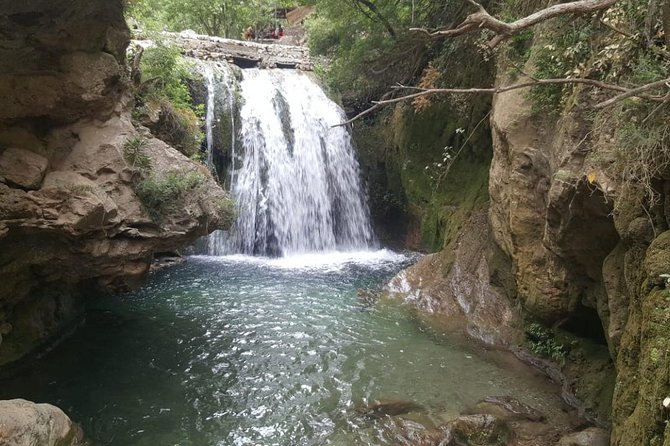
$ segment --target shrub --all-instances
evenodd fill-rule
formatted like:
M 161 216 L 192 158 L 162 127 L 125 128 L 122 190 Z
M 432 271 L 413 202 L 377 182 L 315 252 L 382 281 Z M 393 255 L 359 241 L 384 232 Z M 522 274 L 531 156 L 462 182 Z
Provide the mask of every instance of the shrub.
M 181 169 L 175 169 L 162 174 L 151 174 L 137 182 L 135 189 L 137 194 L 145 208 L 155 221 L 160 221 L 163 215 L 171 203 L 180 198 L 184 197 L 185 193 L 193 190 L 200 186 L 205 181 L 205 177 L 198 172 Z
M 204 106 L 194 106 L 187 84 L 193 75 L 189 66 L 180 55 L 179 49 L 175 46 L 167 44 L 159 37 L 155 39 L 154 46 L 145 51 L 140 65 L 142 73 L 142 84 L 137 94 L 138 103 L 151 103 L 160 109 L 160 117 L 157 123 L 147 124 L 157 136 L 174 146 L 187 156 L 193 155 L 199 148 L 204 137 L 201 127 L 201 118 L 204 113 Z
M 556 341 L 552 332 L 543 326 L 537 323 L 530 323 L 526 330 L 527 337 L 530 350 L 537 355 L 551 359 L 555 362 L 562 365 L 564 363 L 566 354 L 565 347 Z

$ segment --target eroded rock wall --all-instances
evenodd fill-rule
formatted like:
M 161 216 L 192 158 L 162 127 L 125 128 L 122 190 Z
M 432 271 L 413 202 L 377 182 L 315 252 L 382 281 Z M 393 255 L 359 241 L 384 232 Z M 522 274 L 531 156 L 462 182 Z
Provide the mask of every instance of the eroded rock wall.
M 621 157 L 613 129 L 606 126 L 607 120 L 587 116 L 584 107 L 566 107 L 566 112 L 550 115 L 536 112 L 526 91 L 518 90 L 496 96 L 491 107 L 490 125 L 493 153 L 488 179 L 489 204 L 474 209 L 488 209 L 487 226 L 458 215 L 476 215 L 468 205 L 468 188 L 461 187 L 453 201 L 421 193 L 420 182 L 400 182 L 407 209 L 418 209 L 418 215 L 431 215 L 432 198 L 438 209 L 444 209 L 445 230 L 435 235 L 444 241 L 442 252 L 429 256 L 394 279 L 389 289 L 402 295 L 404 301 L 481 341 L 496 345 L 519 345 L 540 355 L 549 356 L 552 348 L 556 356 L 550 359 L 561 366 L 567 399 L 591 420 L 611 427 L 613 445 L 670 445 L 666 411 L 660 403 L 670 394 L 670 334 L 670 296 L 662 275 L 669 273 L 670 203 L 668 197 L 670 172 L 661 172 L 651 184 L 659 194 L 659 203 L 650 203 L 643 191 L 623 190 Z M 399 110 L 385 118 L 389 129 L 375 138 L 390 140 L 400 134 L 411 135 L 410 141 L 440 140 L 442 134 L 417 121 L 395 119 Z M 413 150 L 395 151 L 398 177 L 407 178 L 408 165 L 418 156 Z M 485 241 L 474 242 L 471 230 L 501 249 L 495 269 L 490 267 Z M 445 180 L 459 179 L 476 171 L 455 163 Z M 495 83 L 507 86 L 517 81 L 500 65 Z M 571 105 L 590 98 L 578 87 L 569 99 Z M 531 326 L 540 326 L 554 337 L 538 339 Z M 359 131 L 366 147 L 376 135 Z M 485 311 L 495 301 L 500 302 L 498 314 Z M 455 221 L 463 222 L 454 233 L 449 228 Z M 412 218 L 425 231 L 426 220 Z M 415 146 L 416 152 L 432 146 L 425 143 Z M 388 162 L 378 164 L 388 172 Z M 640 122 L 645 116 L 632 117 Z
M 124 53 L 129 40 L 121 0 L 67 1 L 33 1 L 0 3 L 0 184 L 0 364 L 16 360 L 75 321 L 82 310 L 83 298 L 102 291 L 118 292 L 139 286 L 146 276 L 154 253 L 173 251 L 230 222 L 229 199 L 201 164 L 194 163 L 132 121 Z M 129 141 L 140 142 L 155 179 L 174 173 L 198 178 L 198 185 L 163 208 L 159 218 L 147 210 L 136 191 L 141 172 L 124 152 Z

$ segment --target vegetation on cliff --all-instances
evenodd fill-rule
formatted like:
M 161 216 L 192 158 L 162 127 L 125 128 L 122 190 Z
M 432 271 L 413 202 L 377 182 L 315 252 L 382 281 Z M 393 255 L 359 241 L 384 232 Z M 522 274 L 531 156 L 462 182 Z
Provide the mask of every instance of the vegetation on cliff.
M 150 128 L 155 135 L 172 145 L 187 156 L 192 157 L 198 154 L 204 135 L 201 129 L 202 125 L 203 106 L 196 106 L 190 94 L 188 84 L 195 75 L 189 64 L 181 55 L 179 49 L 156 34 L 153 38 L 153 45 L 146 49 L 136 48 L 133 56 L 136 73 L 136 86 L 135 90 L 136 106 L 133 115 L 140 123 Z

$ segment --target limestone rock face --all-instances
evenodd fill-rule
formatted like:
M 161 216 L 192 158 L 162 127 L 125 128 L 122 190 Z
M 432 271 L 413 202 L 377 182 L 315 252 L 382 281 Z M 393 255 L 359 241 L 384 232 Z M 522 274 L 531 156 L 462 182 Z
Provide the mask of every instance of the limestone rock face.
M 597 309 L 597 296 L 602 290 L 602 262 L 619 240 L 611 214 L 611 205 L 605 201 L 601 192 L 586 180 L 585 154 L 575 149 L 579 143 L 572 134 L 571 123 L 566 121 L 555 128 L 535 122 L 523 92 L 513 92 L 496 97 L 491 119 L 494 142 L 494 157 L 491 168 L 489 190 L 491 198 L 490 219 L 496 241 L 513 260 L 519 296 L 532 314 L 551 322 L 565 319 L 583 306 Z
M 668 273 L 670 245 L 668 200 L 649 207 L 641 193 L 621 194 L 617 182 L 617 162 L 611 138 L 600 129 L 592 127 L 575 112 L 562 116 L 556 123 L 531 114 L 531 107 L 521 91 L 496 96 L 491 117 L 494 147 L 489 186 L 491 201 L 489 215 L 495 241 L 511 257 L 519 299 L 530 316 L 600 343 L 606 342 L 609 354 L 616 367 L 616 382 L 612 401 L 612 445 L 665 444 L 670 440 L 663 424 L 660 405 L 670 381 L 667 352 L 670 309 L 665 280 L 661 275 Z M 593 439 L 587 431 L 565 438 L 561 444 L 608 444 L 608 439 Z M 609 405 L 611 395 L 601 390 L 599 395 L 589 395 L 601 401 L 599 405 Z M 667 182 L 658 178 L 658 191 L 669 191 Z M 579 365 L 567 364 L 566 370 L 579 370 Z M 589 379 L 576 373 L 575 382 Z M 596 355 L 582 359 L 585 364 Z
M 144 127 L 132 125 L 129 99 L 124 81 L 125 52 L 129 39 L 121 0 L 77 0 L 61 2 L 46 0 L 27 0 L 23 2 L 0 0 L 0 209 L 0 365 L 19 358 L 70 325 L 83 310 L 83 297 L 104 290 L 114 292 L 138 287 L 146 276 L 154 253 L 170 252 L 192 243 L 197 238 L 231 223 L 230 200 L 203 165 L 194 163 L 163 142 L 153 137 Z M 158 181 L 181 176 L 192 178 L 193 187 L 162 204 L 159 212 L 143 202 L 137 187 L 146 176 Z M 129 140 L 141 141 L 143 154 L 151 163 L 151 173 L 141 173 L 125 157 L 124 148 Z
M 50 168 L 40 188 L 28 191 L 0 183 L 0 270 L 0 316 L 15 328 L 4 334 L 0 350 L 0 363 L 16 359 L 73 319 L 82 308 L 77 297 L 83 283 L 88 288 L 104 289 L 112 292 L 131 289 L 140 285 L 147 274 L 153 253 L 170 251 L 189 244 L 199 237 L 230 223 L 229 199 L 204 167 L 189 160 L 174 149 L 147 133 L 139 134 L 125 114 L 105 121 L 83 121 L 51 131 L 46 144 L 51 154 Z M 146 210 L 136 191 L 139 174 L 123 157 L 124 143 L 131 138 L 147 138 L 145 151 L 152 163 L 152 175 L 160 177 L 171 172 L 198 176 L 203 182 L 165 209 L 159 221 Z
M 461 233 L 455 242 L 442 253 L 426 256 L 415 265 L 403 271 L 393 278 L 388 287 L 390 297 L 402 299 L 405 303 L 416 307 L 426 312 L 439 315 L 440 321 L 446 328 L 461 329 L 470 337 L 489 345 L 502 346 L 513 345 L 520 341 L 522 332 L 520 315 L 507 296 L 505 280 L 499 274 L 504 272 L 498 269 L 501 253 L 497 251 L 490 237 L 485 212 L 478 212 L 466 224 L 468 230 Z
M 1 0 L 0 5 L 0 29 L 4 30 L 0 38 L 0 103 L 4 104 L 0 111 L 0 119 L 35 118 L 45 118 L 70 122 L 91 114 L 92 109 L 97 114 L 109 114 L 114 109 L 123 90 L 122 78 L 125 51 L 129 38 L 129 33 L 123 17 L 123 9 L 121 1 L 91 0 L 79 0 L 64 2 L 53 2 L 45 0 L 32 0 L 20 2 Z
M 48 404 L 37 404 L 21 399 L 0 401 L 0 444 L 4 446 L 79 446 L 84 444 L 82 430 L 70 420 L 65 413 L 56 407 Z

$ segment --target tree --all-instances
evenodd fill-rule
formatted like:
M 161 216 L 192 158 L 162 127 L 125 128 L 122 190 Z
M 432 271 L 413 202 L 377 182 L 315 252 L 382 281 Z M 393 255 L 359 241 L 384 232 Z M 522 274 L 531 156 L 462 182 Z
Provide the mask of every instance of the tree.
M 267 0 L 129 0 L 128 15 L 134 18 L 144 27 L 174 31 L 181 31 L 185 29 L 191 29 L 203 34 L 232 38 L 240 38 L 243 30 L 250 26 L 271 26 L 275 23 L 274 12 L 276 7 L 292 7 L 306 2 L 298 0 L 285 0 L 279 1 Z
M 552 85 L 580 84 L 619 93 L 613 97 L 598 103 L 593 108 L 598 109 L 609 107 L 625 99 L 635 97 L 659 103 L 651 114 L 655 113 L 662 107 L 670 103 L 670 77 L 658 79 L 636 86 L 627 86 L 604 82 L 600 80 L 577 77 L 568 77 L 544 79 L 538 79 L 532 76 L 527 76 L 530 80 L 509 86 L 501 87 L 461 88 L 425 88 L 400 85 L 394 86 L 392 94 L 386 94 L 387 98 L 373 101 L 371 106 L 341 125 L 349 124 L 383 106 L 430 95 L 441 94 L 499 94 L 518 89 Z M 487 47 L 493 51 L 503 42 L 524 31 L 548 20 L 568 15 L 579 15 L 601 13 L 616 4 L 618 0 L 579 0 L 553 5 L 513 21 L 507 22 L 494 17 L 479 3 L 474 0 L 462 0 L 477 10 L 456 25 L 448 26 L 433 30 L 425 28 L 411 28 L 410 31 L 421 33 L 431 39 L 451 38 L 477 32 L 488 31 L 493 34 L 488 38 Z M 663 12 L 661 24 L 664 36 L 665 48 L 655 48 L 658 58 L 664 58 L 666 66 L 670 58 L 667 47 L 670 40 L 670 0 L 663 0 Z M 657 27 L 653 16 L 653 8 L 649 8 L 647 15 L 649 46 L 654 46 L 658 44 L 653 38 Z M 629 39 L 635 39 L 635 35 L 615 28 L 604 23 L 613 30 Z M 650 0 L 650 5 L 654 4 L 655 0 Z M 398 91 L 405 93 L 397 96 Z

